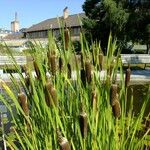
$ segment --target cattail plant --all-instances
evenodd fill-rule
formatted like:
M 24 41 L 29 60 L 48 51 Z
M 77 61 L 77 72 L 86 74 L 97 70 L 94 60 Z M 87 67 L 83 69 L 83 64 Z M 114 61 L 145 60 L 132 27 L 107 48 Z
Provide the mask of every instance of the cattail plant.
M 81 51 L 80 55 L 81 67 L 80 74 L 81 80 L 84 86 L 86 86 L 86 74 L 84 66 L 83 53 Z
M 83 57 L 83 53 L 81 51 L 80 56 L 80 58 L 81 68 L 84 68 L 84 62 Z
M 56 90 L 53 86 L 51 82 L 47 82 L 45 86 L 45 97 L 48 108 L 49 107 L 55 105 L 53 106 L 57 106 L 57 94 Z
M 56 58 L 54 50 L 52 53 L 48 52 L 47 54 L 49 67 L 53 76 L 57 75 L 56 74 Z
M 120 103 L 118 97 L 119 97 L 117 93 L 116 99 L 117 98 L 113 103 L 112 105 L 113 111 L 115 118 L 119 118 L 121 114 L 121 108 Z
M 22 92 L 21 91 L 18 95 L 18 99 L 21 107 L 27 117 L 29 114 L 29 110 L 27 100 L 27 96 Z
M 116 118 L 120 117 L 121 113 L 121 109 L 118 97 L 119 97 L 117 92 L 117 88 L 118 88 L 117 84 L 113 84 L 111 85 L 110 96 L 111 104 L 113 111 L 114 115 Z
M 69 42 L 69 31 L 66 25 L 65 24 L 64 34 L 64 38 L 65 46 L 65 50 L 68 50 Z
M 67 139 L 68 138 L 63 137 L 60 131 L 58 129 L 57 132 L 58 142 L 61 150 L 71 150 L 71 147 Z
M 33 63 L 36 74 L 37 78 L 40 79 L 41 77 L 41 76 L 40 72 L 39 67 L 36 61 L 34 59 Z
M 92 90 L 92 102 L 93 110 L 96 110 L 97 100 L 97 94 L 95 89 L 93 92 Z
M 111 87 L 110 91 L 110 95 L 111 105 L 113 105 L 113 104 L 117 99 L 117 91 L 118 87 L 117 84 L 112 84 Z
M 59 71 L 61 74 L 63 67 L 63 60 L 60 56 L 59 58 Z
M 92 79 L 92 67 L 90 62 L 88 61 L 85 62 L 85 67 L 86 79 L 88 83 L 90 83 Z
M 87 136 L 88 127 L 87 116 L 86 112 L 82 109 L 84 108 L 82 108 L 80 113 L 79 116 L 79 122 L 81 134 L 83 138 L 86 138 Z M 82 107 L 83 107 L 83 106 L 82 105 Z
M 146 133 L 149 129 L 148 135 L 150 135 L 150 112 L 148 116 L 144 118 L 143 123 L 144 124 L 143 128 Z
M 67 71 L 68 77 L 70 80 L 71 76 L 71 66 L 68 62 L 67 67 Z
M 109 71 L 111 72 L 109 72 L 111 77 L 112 75 L 112 73 L 114 65 L 113 62 L 111 65 L 110 63 L 110 67 Z
M 111 78 L 113 69 L 114 66 L 112 62 L 109 67 L 108 65 L 107 72 L 107 73 Z
M 103 54 L 101 52 L 99 55 L 99 70 L 101 71 L 103 68 Z
M 80 71 L 81 80 L 84 86 L 86 86 L 86 73 L 84 68 L 83 67 Z
M 131 72 L 130 65 L 129 63 L 128 68 L 126 71 L 125 78 L 125 87 L 129 87 L 128 86 L 130 82 L 130 80 Z

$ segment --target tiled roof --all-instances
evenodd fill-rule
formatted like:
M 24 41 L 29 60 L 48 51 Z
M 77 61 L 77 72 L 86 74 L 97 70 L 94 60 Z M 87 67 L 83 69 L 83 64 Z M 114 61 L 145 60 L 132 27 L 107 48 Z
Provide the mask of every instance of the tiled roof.
M 58 24 L 62 24 L 63 20 L 63 17 L 58 17 L 60 18 L 54 18 L 48 19 L 32 26 L 25 30 L 25 32 L 30 32 L 39 31 L 51 29 L 58 29 L 60 25 Z M 80 20 L 85 17 L 85 14 L 83 13 L 78 13 L 80 14 L 71 15 L 70 14 L 66 20 L 66 23 L 67 27 L 74 27 L 79 26 L 81 25 Z

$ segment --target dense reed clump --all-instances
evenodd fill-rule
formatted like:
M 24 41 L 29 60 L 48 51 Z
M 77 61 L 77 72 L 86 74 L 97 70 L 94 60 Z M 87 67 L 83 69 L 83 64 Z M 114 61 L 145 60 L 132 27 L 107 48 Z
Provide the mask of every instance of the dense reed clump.
M 0 94 L 0 99 L 4 105 L 5 104 L 11 115 L 11 122 L 14 126 L 13 139 L 11 135 L 6 135 L 6 143 L 9 148 L 16 150 L 20 149 L 39 150 L 49 150 L 53 149 L 70 150 L 103 150 L 108 149 L 112 150 L 121 149 L 137 149 L 144 150 L 146 144 L 148 148 L 149 130 L 147 126 L 149 122 L 148 119 L 144 122 L 144 114 L 146 106 L 150 99 L 149 92 L 143 99 L 143 104 L 138 114 L 134 115 L 134 110 L 129 108 L 126 103 L 127 96 L 125 87 L 129 86 L 130 76 L 131 72 L 128 68 L 125 81 L 124 80 L 123 68 L 118 56 L 115 56 L 117 47 L 116 40 L 115 42 L 110 34 L 106 56 L 104 56 L 100 50 L 100 44 L 96 42 L 89 45 L 84 35 L 82 33 L 80 38 L 81 48 L 81 58 L 76 59 L 76 53 L 69 35 L 69 29 L 62 29 L 60 31 L 62 35 L 62 41 L 57 42 L 53 35 L 49 33 L 48 46 L 44 48 L 41 45 L 35 44 L 31 48 L 32 53 L 28 54 L 33 58 L 33 62 L 28 65 L 24 74 L 20 71 L 18 65 L 15 66 L 19 76 L 19 80 L 17 79 L 11 73 L 12 88 L 4 81 L 0 81 L 0 85 L 4 90 L 6 95 Z M 120 77 L 119 84 L 116 78 L 117 71 L 120 73 Z M 106 74 L 102 77 L 101 76 L 102 70 L 105 70 Z M 128 99 L 132 102 L 132 97 Z M 130 108 L 134 108 L 132 104 Z M 139 136 L 140 130 L 142 134 Z M 57 73 L 57 66 L 59 70 Z

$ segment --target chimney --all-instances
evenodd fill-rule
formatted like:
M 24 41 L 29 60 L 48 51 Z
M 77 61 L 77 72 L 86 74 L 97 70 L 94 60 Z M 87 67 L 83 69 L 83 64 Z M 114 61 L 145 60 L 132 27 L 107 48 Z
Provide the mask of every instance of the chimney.
M 68 7 L 65 7 L 63 11 L 63 15 L 64 19 L 67 19 L 68 17 Z

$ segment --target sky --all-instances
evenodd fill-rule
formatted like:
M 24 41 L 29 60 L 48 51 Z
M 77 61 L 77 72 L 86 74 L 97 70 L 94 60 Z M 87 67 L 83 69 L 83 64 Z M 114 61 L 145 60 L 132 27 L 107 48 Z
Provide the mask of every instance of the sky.
M 33 25 L 47 19 L 55 17 L 62 16 L 63 14 L 63 10 L 67 5 L 69 12 L 69 14 L 74 14 L 78 13 L 83 12 L 82 7 L 83 4 L 85 0 L 0 0 L 0 28 L 2 28 L 10 30 L 10 24 L 12 20 L 13 22 L 15 17 L 15 13 L 16 11 L 18 15 L 18 19 L 20 22 L 20 28 L 27 28 Z

